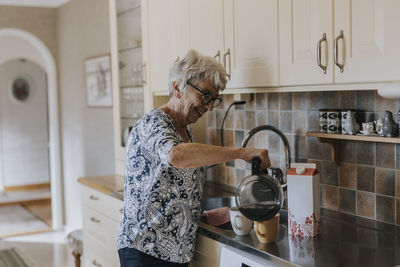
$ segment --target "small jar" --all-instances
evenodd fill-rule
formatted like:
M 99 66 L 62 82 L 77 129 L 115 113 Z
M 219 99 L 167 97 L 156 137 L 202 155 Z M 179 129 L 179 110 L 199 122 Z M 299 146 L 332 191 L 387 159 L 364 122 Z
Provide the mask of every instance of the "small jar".
M 327 132 L 327 111 L 329 110 L 325 109 L 320 109 L 319 112 L 319 126 L 320 132 Z
M 341 111 L 336 109 L 332 109 L 327 111 L 327 132 L 329 133 L 333 133 L 335 134 L 340 133 L 340 128 L 341 124 L 340 119 Z

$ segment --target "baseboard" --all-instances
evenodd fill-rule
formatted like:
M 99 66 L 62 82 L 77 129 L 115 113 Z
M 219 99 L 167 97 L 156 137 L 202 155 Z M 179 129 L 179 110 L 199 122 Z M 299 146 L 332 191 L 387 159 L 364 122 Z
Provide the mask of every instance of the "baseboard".
M 5 192 L 16 191 L 32 190 L 43 189 L 50 189 L 50 183 L 43 183 L 39 184 L 32 184 L 26 185 L 8 186 L 4 186 L 4 190 Z

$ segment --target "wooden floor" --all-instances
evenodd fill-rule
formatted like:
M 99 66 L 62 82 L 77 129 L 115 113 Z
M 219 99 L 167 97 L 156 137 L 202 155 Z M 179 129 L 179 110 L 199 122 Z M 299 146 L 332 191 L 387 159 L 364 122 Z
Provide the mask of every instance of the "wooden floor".
M 45 200 L 29 201 L 31 202 L 23 203 L 22 205 L 31 212 L 37 217 L 46 223 L 50 227 L 52 227 L 51 203 L 51 202 L 50 198 Z

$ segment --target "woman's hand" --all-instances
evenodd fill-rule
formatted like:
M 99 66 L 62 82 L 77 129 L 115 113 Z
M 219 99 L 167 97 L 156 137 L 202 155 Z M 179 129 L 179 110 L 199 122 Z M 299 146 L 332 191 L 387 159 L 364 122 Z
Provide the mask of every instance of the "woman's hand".
M 268 150 L 263 149 L 247 148 L 243 148 L 244 152 L 244 155 L 243 160 L 245 160 L 247 162 L 251 163 L 253 158 L 258 157 L 261 159 L 260 169 L 263 170 L 264 170 L 271 166 L 270 159 L 269 160 Z

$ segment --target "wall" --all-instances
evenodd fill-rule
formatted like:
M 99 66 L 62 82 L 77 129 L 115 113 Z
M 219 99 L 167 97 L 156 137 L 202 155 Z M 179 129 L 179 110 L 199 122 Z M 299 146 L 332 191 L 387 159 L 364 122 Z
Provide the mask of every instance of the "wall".
M 74 228 L 81 227 L 81 217 L 80 188 L 76 178 L 87 176 L 113 174 L 114 170 L 113 125 L 112 108 L 89 108 L 86 103 L 84 67 L 84 59 L 91 57 L 110 53 L 108 0 L 74 0 L 58 8 L 58 39 L 60 99 L 61 107 L 63 161 L 65 194 L 66 222 L 67 227 Z
M 319 116 L 318 109 L 323 108 L 358 109 L 358 121 L 375 120 L 385 110 L 398 111 L 400 107 L 400 100 L 389 100 L 381 98 L 375 91 L 341 91 L 339 92 L 307 92 L 285 93 L 270 93 L 250 95 L 252 100 L 244 106 L 238 106 L 235 110 L 231 110 L 225 123 L 224 145 L 239 147 L 244 136 L 249 130 L 256 126 L 266 124 L 274 125 L 284 132 L 291 146 L 292 162 L 315 162 L 321 173 L 321 206 L 329 209 L 400 225 L 400 144 L 351 141 L 340 141 L 340 151 L 341 165 L 336 165 L 331 159 L 331 153 L 329 145 L 318 142 L 317 138 L 305 136 L 306 131 L 319 131 Z M 209 170 L 208 179 L 217 182 L 233 186 L 237 185 L 242 178 L 250 174 L 250 165 L 240 160 L 223 164 Z M 260 132 L 251 139 L 249 147 L 265 148 L 269 150 L 272 166 L 284 166 L 283 145 L 276 134 L 269 132 Z M 226 109 L 233 100 L 232 95 L 224 95 L 224 105 L 211 112 L 207 116 L 207 139 L 209 144 L 220 144 L 219 128 Z

